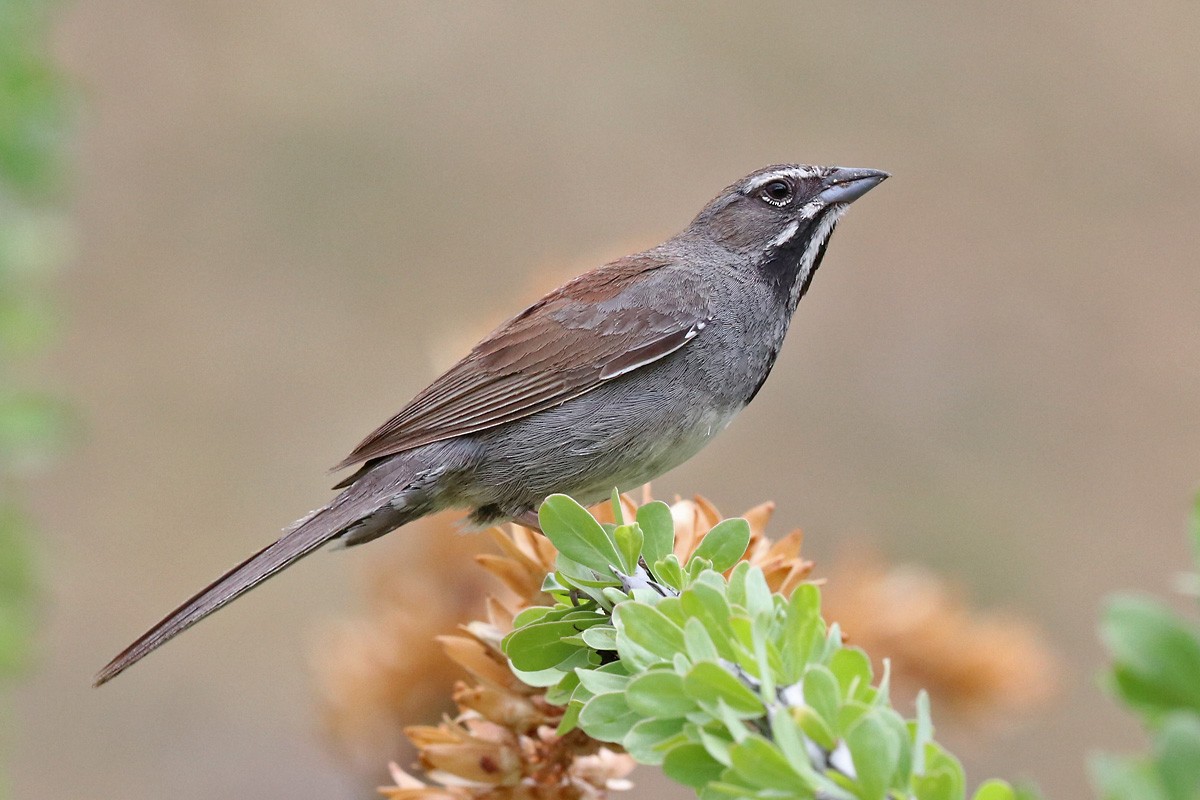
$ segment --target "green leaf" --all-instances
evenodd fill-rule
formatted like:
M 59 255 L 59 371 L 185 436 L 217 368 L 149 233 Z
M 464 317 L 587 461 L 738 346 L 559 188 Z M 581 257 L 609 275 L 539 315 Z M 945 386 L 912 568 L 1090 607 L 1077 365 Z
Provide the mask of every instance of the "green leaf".
M 547 622 L 536 622 L 513 631 L 503 639 L 502 646 L 515 668 L 524 672 L 534 672 L 554 667 L 568 657 L 577 652 L 579 648 L 562 640 L 576 634 L 586 626 L 607 622 L 606 618 L 597 614 L 594 620 L 572 619 Z
M 795 588 L 788 603 L 782 649 L 782 663 L 785 681 L 791 683 L 799 680 L 806 666 L 821 652 L 825 634 L 825 627 L 820 615 L 820 593 L 815 585 L 803 584 Z
M 556 706 L 565 706 L 572 698 L 580 682 L 577 671 L 590 671 L 585 667 L 577 667 L 571 671 L 562 674 L 559 681 L 547 690 L 544 696 L 547 702 Z M 581 651 L 581 654 L 585 660 L 591 654 Z M 559 669 L 563 668 L 565 664 L 559 665 Z M 567 661 L 571 662 L 577 659 L 573 658 Z
M 876 706 L 873 710 L 874 715 L 891 733 L 891 737 L 898 747 L 898 756 L 892 774 L 892 789 L 902 789 L 908 786 L 912 775 L 912 768 L 913 756 L 908 727 L 903 717 L 889 706 Z
M 724 771 L 724 767 L 709 754 L 702 744 L 689 743 L 670 748 L 663 761 L 663 770 L 668 777 L 680 783 L 698 789 L 719 778 Z
M 732 645 L 733 632 L 729 622 L 730 610 L 722 593 L 701 583 L 692 586 L 679 597 L 681 606 L 686 615 L 699 621 L 705 628 L 721 656 L 731 661 L 736 659 L 736 653 Z
M 590 648 L 597 651 L 617 651 L 615 628 L 610 625 L 601 624 L 587 628 L 582 634 L 583 641 Z
M 687 741 L 682 732 L 685 720 L 677 719 L 646 719 L 636 723 L 622 741 L 622 745 L 631 756 L 640 764 L 655 766 L 662 764 L 669 744 L 676 740 L 681 744 Z
M 1122 594 L 1111 601 L 1101 624 L 1102 638 L 1112 654 L 1114 683 L 1121 696 L 1132 705 L 1151 714 L 1159 714 L 1183 707 L 1200 712 L 1200 645 L 1196 633 L 1172 613 L 1153 600 Z
M 857 780 L 866 798 L 882 798 L 893 783 L 892 779 L 899 762 L 901 743 L 890 729 L 872 712 L 862 717 L 854 727 L 847 731 L 845 738 L 851 753 L 857 776 Z
M 861 719 L 874 710 L 869 704 L 856 700 L 847 700 L 839 706 L 837 718 L 833 721 L 835 731 L 842 732 L 848 731 L 859 723 Z
M 27 393 L 0 395 L 0 452 L 11 462 L 40 462 L 62 446 L 64 433 L 68 430 L 71 417 L 67 404 L 49 396 Z
M 914 775 L 911 785 L 919 800 L 961 800 L 965 794 L 965 779 L 961 765 L 955 758 L 947 753 L 936 743 L 930 742 L 926 747 L 925 758 L 926 770 L 924 775 Z
M 1157 771 L 1168 800 L 1200 800 L 1200 717 L 1186 712 L 1177 712 L 1167 717 L 1155 738 L 1154 749 Z
M 882 661 L 883 665 L 883 675 L 875 688 L 875 692 L 874 699 L 870 701 L 877 706 L 891 708 L 890 694 L 891 674 L 891 659 L 885 657 Z
M 685 566 L 686 575 L 690 583 L 696 581 L 703 573 L 711 571 L 712 564 L 708 559 L 694 557 L 690 558 Z
M 757 618 L 761 616 L 773 614 L 775 609 L 773 596 L 767 584 L 762 570 L 757 567 L 752 567 L 746 572 L 745 587 L 745 607 L 752 617 Z
M 590 568 L 571 559 L 560 553 L 557 559 L 556 565 L 558 578 L 566 587 L 580 589 L 587 588 L 598 589 L 621 586 L 621 581 L 611 571 L 601 574 Z
M 774 677 L 775 671 L 772 666 L 770 657 L 768 653 L 768 641 L 771 635 L 769 623 L 765 616 L 759 616 L 754 619 L 753 625 L 754 633 L 754 653 L 760 684 L 758 692 L 764 703 L 773 703 L 777 696 L 776 686 Z
M 835 622 L 827 626 L 827 631 L 820 655 L 814 659 L 827 664 L 828 664 L 834 654 L 838 652 L 843 648 L 842 639 L 842 634 L 839 624 Z
M 589 568 L 602 575 L 609 574 L 612 567 L 621 565 L 621 560 L 612 538 L 584 507 L 566 495 L 556 494 L 546 498 L 539 510 L 539 523 L 543 531 L 559 551 L 573 561 Z
M 740 718 L 752 718 L 762 716 L 766 711 L 758 695 L 732 674 L 714 662 L 706 661 L 694 665 L 683 680 L 682 688 L 695 701 L 705 707 L 712 707 L 719 701 L 724 701 L 731 711 Z
M 1015 800 L 1043 800 L 1043 796 L 1036 784 L 1026 783 L 1019 783 L 1014 787 Z
M 686 583 L 683 571 L 677 557 L 673 553 L 653 563 L 652 572 L 656 579 L 678 590 L 682 590 Z
M 582 669 L 577 669 L 576 673 L 582 686 L 595 695 L 610 692 L 621 692 L 625 690 L 630 680 L 629 676 L 602 670 Z
M 518 678 L 528 685 L 536 687 L 551 687 L 557 685 L 569 674 L 579 667 L 587 668 L 592 655 L 588 650 L 576 648 L 571 654 L 558 663 L 551 667 L 538 670 L 522 670 L 510 664 L 510 668 Z
M 585 596 L 605 610 L 611 610 L 613 603 L 605 598 L 603 590 L 598 587 L 615 587 L 620 585 L 620 581 L 614 576 L 610 574 L 597 580 L 599 576 L 593 570 L 570 559 L 560 553 L 556 561 L 557 574 L 560 582 L 574 590 L 579 594 Z
M 864 692 L 870 689 L 872 674 L 870 660 L 860 648 L 843 648 L 834 653 L 829 662 L 829 668 L 837 679 L 840 687 L 842 697 L 849 699 L 863 699 Z
M 613 587 L 609 587 L 600 591 L 602 595 L 613 607 L 630 599 L 630 596 L 620 589 Z
M 836 717 L 827 720 L 820 714 L 810 707 L 792 709 L 793 716 L 805 735 L 826 750 L 831 750 L 837 745 L 837 738 L 832 726 L 836 721 Z
M 643 557 L 648 565 L 653 565 L 673 552 L 674 542 L 674 524 L 669 505 L 660 501 L 655 501 L 639 507 L 637 511 L 637 522 L 644 536 Z M 655 577 L 661 577 L 655 572 Z
M 727 589 L 727 581 L 723 575 L 710 569 L 702 572 L 691 585 L 704 585 L 718 592 L 723 596 Z
M 694 618 L 688 618 L 685 623 L 684 628 L 685 645 L 687 653 L 694 662 L 703 661 L 717 661 L 720 656 L 712 639 L 702 622 Z
M 652 590 L 647 590 L 651 599 L 648 604 L 652 605 L 674 623 L 682 628 L 688 619 L 688 615 L 686 614 L 678 597 L 663 597 Z
M 684 717 L 698 707 L 696 702 L 685 690 L 684 679 L 673 671 L 667 670 L 654 670 L 640 674 L 633 678 L 626 689 L 626 699 L 629 707 L 647 717 L 664 719 Z
M 1194 500 L 1193 508 L 1190 520 L 1190 536 L 1192 540 L 1194 562 L 1198 571 L 1200 571 L 1200 492 L 1198 492 Z
M 610 493 L 610 502 L 614 520 L 617 526 L 621 526 L 625 524 L 623 506 L 622 508 L 620 492 L 615 486 Z
M 731 518 L 720 522 L 707 533 L 693 554 L 693 558 L 702 558 L 710 561 L 712 569 L 720 573 L 724 573 L 740 560 L 745 552 L 750 540 L 750 527 L 748 522 L 741 518 Z
M 943 770 L 914 778 L 912 789 L 917 800 L 962 800 L 963 795 L 956 785 L 953 775 Z
M 771 794 L 767 792 L 757 792 L 740 784 L 726 782 L 718 780 L 708 783 L 699 793 L 700 800 L 771 800 Z
M 732 640 L 735 656 L 733 660 L 750 674 L 757 674 L 758 666 L 753 654 L 754 642 L 753 622 L 746 616 L 735 609 L 735 613 L 727 620 L 733 635 Z
M 583 703 L 577 700 L 572 700 L 565 708 L 564 713 L 559 725 L 556 730 L 556 735 L 560 736 L 564 736 L 577 727 L 579 714 L 583 707 Z
M 579 715 L 579 725 L 590 737 L 607 742 L 620 742 L 641 718 L 638 713 L 630 709 L 623 694 L 619 692 L 607 692 L 595 696 L 585 704 Z
M 643 546 L 643 533 L 637 525 L 621 525 L 614 530 L 613 535 L 618 552 L 622 559 L 623 570 L 628 576 L 637 573 Z
M 1107 755 L 1097 755 L 1089 759 L 1089 770 L 1102 800 L 1168 800 L 1155 769 L 1155 765 L 1144 759 L 1135 760 Z
M 841 702 L 841 694 L 837 679 L 828 668 L 818 665 L 813 665 L 805 674 L 803 681 L 803 693 L 805 703 L 825 721 L 829 723 L 836 723 Z
M 926 745 L 933 740 L 934 731 L 930 711 L 930 700 L 927 692 L 923 689 L 917 694 L 916 705 L 917 716 L 913 736 L 913 773 L 919 775 L 925 774 L 926 769 L 926 763 L 925 759 Z
M 551 572 L 544 577 L 541 587 L 541 592 L 555 596 L 556 601 L 565 602 L 569 602 L 568 597 L 571 587 L 562 583 L 559 579 L 557 572 Z
M 730 752 L 734 743 L 725 730 L 711 730 L 701 727 L 695 731 L 707 751 L 713 758 L 727 768 L 733 764 Z
M 728 588 L 725 595 L 730 606 L 739 606 L 747 609 L 746 590 L 746 578 L 751 566 L 749 562 L 739 562 L 728 576 Z
M 627 641 L 651 653 L 665 661 L 670 662 L 675 654 L 684 651 L 683 630 L 655 608 L 651 606 L 635 602 L 627 602 L 617 607 L 614 611 L 613 620 L 618 632 L 618 653 L 622 652 L 623 643 Z
M 791 766 L 777 747 L 760 736 L 753 735 L 732 747 L 731 752 L 733 768 L 741 778 L 752 786 L 786 792 L 794 796 L 799 795 L 801 790 L 808 787 L 801 777 Z
M 715 715 L 710 708 L 706 711 L 711 716 L 715 716 L 723 725 L 735 742 L 741 742 L 751 734 L 746 724 L 739 715 L 732 710 L 723 700 L 717 699 Z
M 796 771 L 804 777 L 807 783 L 812 776 L 812 769 L 802 731 L 792 715 L 794 710 L 789 708 L 777 708 L 771 716 L 771 729 L 773 738 L 783 755 Z
M 973 796 L 973 800 L 1016 800 L 1016 794 L 1010 785 L 1004 781 L 996 780 L 989 780 L 980 785 Z

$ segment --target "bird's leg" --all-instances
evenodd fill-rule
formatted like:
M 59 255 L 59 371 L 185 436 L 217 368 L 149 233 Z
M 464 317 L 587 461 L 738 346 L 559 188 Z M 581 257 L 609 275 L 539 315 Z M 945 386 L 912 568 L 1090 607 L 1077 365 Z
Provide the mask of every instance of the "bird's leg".
M 513 522 L 524 527 L 543 533 L 540 527 L 540 522 L 537 512 L 531 509 L 526 511 L 512 519 Z

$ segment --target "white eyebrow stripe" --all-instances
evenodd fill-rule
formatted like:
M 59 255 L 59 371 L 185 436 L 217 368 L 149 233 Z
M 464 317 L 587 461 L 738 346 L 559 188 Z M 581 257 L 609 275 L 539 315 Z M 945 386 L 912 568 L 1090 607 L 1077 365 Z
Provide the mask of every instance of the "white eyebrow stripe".
M 772 181 L 782 177 L 790 177 L 798 179 L 806 179 L 814 177 L 820 174 L 820 169 L 816 167 L 800 166 L 777 170 L 760 176 L 748 183 L 745 189 L 746 194 L 752 192 Z

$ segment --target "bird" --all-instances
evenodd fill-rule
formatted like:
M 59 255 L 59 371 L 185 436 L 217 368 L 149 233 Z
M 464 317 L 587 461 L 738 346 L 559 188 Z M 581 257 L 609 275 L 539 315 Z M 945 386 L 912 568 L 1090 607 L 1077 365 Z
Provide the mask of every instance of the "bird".
M 429 514 L 449 508 L 468 509 L 470 524 L 480 528 L 511 520 L 536 528 L 538 507 L 549 494 L 566 493 L 585 505 L 597 503 L 614 491 L 638 487 L 691 458 L 755 398 L 773 368 L 794 312 L 824 258 L 831 235 L 849 205 L 890 176 L 881 170 L 782 164 L 761 168 L 723 189 L 681 233 L 648 250 L 620 258 L 569 281 L 510 318 L 352 450 L 334 469 L 358 468 L 333 488 L 340 491 L 330 502 L 286 528 L 281 537 L 211 583 L 127 647 L 96 675 L 95 686 L 104 684 L 177 635 L 292 564 L 330 542 L 355 547 Z

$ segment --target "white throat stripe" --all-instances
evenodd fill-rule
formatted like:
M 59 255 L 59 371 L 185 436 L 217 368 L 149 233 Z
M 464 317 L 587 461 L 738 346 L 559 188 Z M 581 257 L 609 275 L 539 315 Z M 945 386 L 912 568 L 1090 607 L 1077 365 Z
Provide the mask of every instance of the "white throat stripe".
M 799 223 L 793 220 L 775 237 L 769 243 L 769 247 L 779 247 L 785 244 L 795 236 L 799 227 Z
M 837 221 L 845 213 L 848 204 L 835 204 L 830 206 L 824 217 L 820 220 L 801 257 L 800 267 L 790 293 L 790 302 L 793 310 L 797 304 L 802 287 L 807 284 L 814 268 L 817 255 L 821 248 L 829 237 Z

